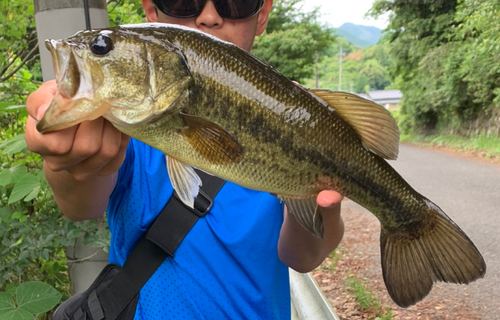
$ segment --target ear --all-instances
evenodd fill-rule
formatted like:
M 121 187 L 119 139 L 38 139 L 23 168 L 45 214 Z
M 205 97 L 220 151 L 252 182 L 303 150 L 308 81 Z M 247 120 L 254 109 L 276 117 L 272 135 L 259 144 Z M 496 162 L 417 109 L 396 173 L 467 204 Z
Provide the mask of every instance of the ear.
M 257 26 L 256 35 L 261 35 L 264 31 L 266 29 L 270 12 L 272 7 L 273 1 L 274 0 L 265 0 L 265 1 L 261 10 L 259 11 L 258 18 Z
M 152 2 L 152 0 L 142 0 L 143 7 L 145 12 L 146 18 L 148 22 L 158 22 L 158 19 L 156 9 Z

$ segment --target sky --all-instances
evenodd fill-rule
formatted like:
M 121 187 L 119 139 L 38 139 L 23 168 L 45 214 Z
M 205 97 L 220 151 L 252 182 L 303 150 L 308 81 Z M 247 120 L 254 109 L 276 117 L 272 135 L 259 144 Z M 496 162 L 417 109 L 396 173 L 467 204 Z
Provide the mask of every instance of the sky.
M 312 8 L 321 6 L 320 12 L 322 15 L 319 21 L 328 22 L 334 27 L 340 27 L 343 23 L 348 22 L 361 25 L 374 26 L 383 29 L 387 26 L 387 17 L 382 17 L 377 20 L 370 18 L 365 18 L 363 17 L 372 6 L 373 0 L 304 0 L 304 11 L 310 11 L 308 7 Z

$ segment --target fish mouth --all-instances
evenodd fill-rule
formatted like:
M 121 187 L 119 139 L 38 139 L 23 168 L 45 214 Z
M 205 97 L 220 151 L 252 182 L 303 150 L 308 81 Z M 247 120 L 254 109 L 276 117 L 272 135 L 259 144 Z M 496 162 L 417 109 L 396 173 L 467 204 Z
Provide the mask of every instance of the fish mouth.
M 46 46 L 51 54 L 55 77 L 57 84 L 57 91 L 49 107 L 42 118 L 37 124 L 37 131 L 44 133 L 66 129 L 86 120 L 94 120 L 106 112 L 105 103 L 97 103 L 93 102 L 93 91 L 90 73 L 85 68 L 85 64 L 81 56 L 76 53 L 74 49 L 83 45 L 62 40 L 56 40 L 50 39 L 45 41 Z
M 52 58 L 52 62 L 59 93 L 68 98 L 74 97 L 78 91 L 80 86 L 80 74 L 77 62 L 69 44 L 61 40 L 48 39 L 45 42 L 46 47 L 49 51 Z

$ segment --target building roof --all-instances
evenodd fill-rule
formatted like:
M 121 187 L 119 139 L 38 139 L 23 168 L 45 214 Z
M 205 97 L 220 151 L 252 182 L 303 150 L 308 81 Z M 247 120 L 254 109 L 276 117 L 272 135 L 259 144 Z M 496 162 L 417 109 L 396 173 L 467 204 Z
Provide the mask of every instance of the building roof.
M 402 97 L 402 94 L 400 90 L 374 90 L 376 91 L 371 91 L 370 90 L 368 94 L 357 94 L 361 97 L 374 101 L 375 103 L 382 104 L 388 104 L 386 103 L 396 104 L 400 102 Z

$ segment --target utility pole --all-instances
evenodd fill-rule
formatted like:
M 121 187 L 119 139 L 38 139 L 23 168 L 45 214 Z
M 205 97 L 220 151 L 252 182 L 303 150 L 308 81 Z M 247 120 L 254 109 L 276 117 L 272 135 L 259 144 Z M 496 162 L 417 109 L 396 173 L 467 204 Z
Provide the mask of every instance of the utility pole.
M 72 35 L 79 31 L 87 28 L 90 23 L 92 28 L 102 28 L 110 26 L 107 11 L 107 0 L 33 0 L 35 12 L 35 17 L 43 78 L 46 81 L 54 78 L 52 63 L 50 53 L 45 47 L 45 39 L 61 39 Z
M 341 91 L 342 73 L 342 59 L 345 54 L 342 50 L 342 48 L 340 45 L 339 60 L 339 80 L 338 91 Z
M 319 84 L 318 65 L 318 55 L 319 57 L 317 50 L 315 53 L 315 66 L 314 70 L 315 76 L 315 88 L 317 89 L 319 88 Z

